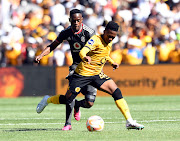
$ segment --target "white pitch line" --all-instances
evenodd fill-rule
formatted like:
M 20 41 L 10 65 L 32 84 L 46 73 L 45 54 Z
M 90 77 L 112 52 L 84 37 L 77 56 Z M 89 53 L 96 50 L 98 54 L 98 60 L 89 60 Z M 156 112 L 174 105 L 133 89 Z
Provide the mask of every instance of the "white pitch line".
M 64 120 L 65 118 L 0 118 L 0 121 L 2 121 L 5 120 L 6 122 L 7 120 L 60 120 L 63 119 Z M 112 118 L 103 118 L 103 119 L 112 119 Z M 116 119 L 124 119 L 124 118 L 119 118 L 118 117 Z M 83 117 L 83 118 L 80 119 L 82 119 L 85 120 L 86 118 Z M 113 119 L 114 119 L 114 118 Z
M 14 123 L 16 124 L 10 123 L 6 123 L 8 124 L 0 124 L 1 125 L 42 125 L 43 124 L 43 125 L 56 124 L 56 125 L 59 124 L 63 124 L 65 123 Z
M 44 120 L 44 119 L 47 120 L 51 120 L 62 119 L 66 119 L 64 118 L 0 118 L 0 120 L 39 120 L 37 119 Z
M 147 122 L 145 123 L 154 122 L 163 122 L 166 121 L 164 122 L 175 121 L 180 121 L 180 119 L 173 119 L 175 120 L 171 119 L 173 120 L 169 119 L 171 120 L 149 120 L 139 121 L 142 122 Z
M 58 124 L 56 125 L 61 124 L 65 124 L 63 123 L 57 122 L 59 123 L 6 123 L 2 124 L 4 123 L 0 124 L 0 125 L 4 126 L 5 125 L 11 125 L 9 126 L 14 125 L 48 125 L 52 124 L 50 125 L 54 124 Z M 153 122 L 170 122 L 168 121 L 173 122 L 180 121 L 180 119 L 177 119 L 173 120 L 150 120 L 138 121 L 140 122 L 144 122 L 148 123 Z M 120 122 L 106 122 L 104 123 L 111 124 L 124 123 L 124 121 Z M 77 123 L 72 123 L 75 124 L 79 124 Z

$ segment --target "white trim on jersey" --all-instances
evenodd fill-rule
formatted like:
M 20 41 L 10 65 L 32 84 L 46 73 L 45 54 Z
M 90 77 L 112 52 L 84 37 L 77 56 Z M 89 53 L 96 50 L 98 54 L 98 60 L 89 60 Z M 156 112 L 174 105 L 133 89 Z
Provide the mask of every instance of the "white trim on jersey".
M 83 29 L 87 31 L 91 34 L 95 31 L 89 27 L 88 26 L 83 24 Z

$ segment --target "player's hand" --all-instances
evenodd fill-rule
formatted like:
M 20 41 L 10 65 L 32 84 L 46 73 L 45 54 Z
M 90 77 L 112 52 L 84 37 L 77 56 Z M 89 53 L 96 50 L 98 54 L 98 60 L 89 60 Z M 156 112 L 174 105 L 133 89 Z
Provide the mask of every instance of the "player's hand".
M 112 65 L 113 66 L 113 70 L 118 69 L 119 68 L 119 64 L 118 64 L 114 62 Z
M 39 63 L 42 57 L 43 56 L 39 55 L 37 56 L 36 56 L 34 61 L 35 63 Z
M 91 60 L 91 57 L 90 56 L 86 56 L 85 58 L 84 56 L 84 60 L 88 62 L 90 65 Z

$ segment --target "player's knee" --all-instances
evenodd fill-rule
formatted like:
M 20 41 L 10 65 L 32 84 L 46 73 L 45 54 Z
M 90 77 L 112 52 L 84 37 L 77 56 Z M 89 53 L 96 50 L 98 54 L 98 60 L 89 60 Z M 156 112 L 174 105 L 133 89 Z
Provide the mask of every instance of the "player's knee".
M 90 94 L 88 95 L 86 95 L 85 98 L 87 102 L 91 102 L 94 103 L 96 96 L 97 95 Z
M 121 92 L 119 88 L 118 88 L 113 92 L 112 97 L 113 97 L 115 101 L 119 99 L 122 99 L 123 97 Z
M 86 104 L 87 108 L 91 108 L 93 106 L 94 102 L 86 101 Z

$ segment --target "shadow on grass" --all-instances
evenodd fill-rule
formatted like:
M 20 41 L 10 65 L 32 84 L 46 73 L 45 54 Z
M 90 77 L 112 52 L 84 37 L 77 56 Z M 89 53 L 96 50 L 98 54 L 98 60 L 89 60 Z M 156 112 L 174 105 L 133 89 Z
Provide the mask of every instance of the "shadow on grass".
M 58 131 L 62 130 L 60 129 L 56 128 L 58 129 L 54 128 L 45 128 L 47 129 L 43 128 L 38 128 L 36 129 L 32 128 L 34 129 L 26 128 L 15 128 L 17 129 L 12 129 L 2 130 L 5 132 L 20 132 L 33 131 L 57 131 L 60 130 Z

